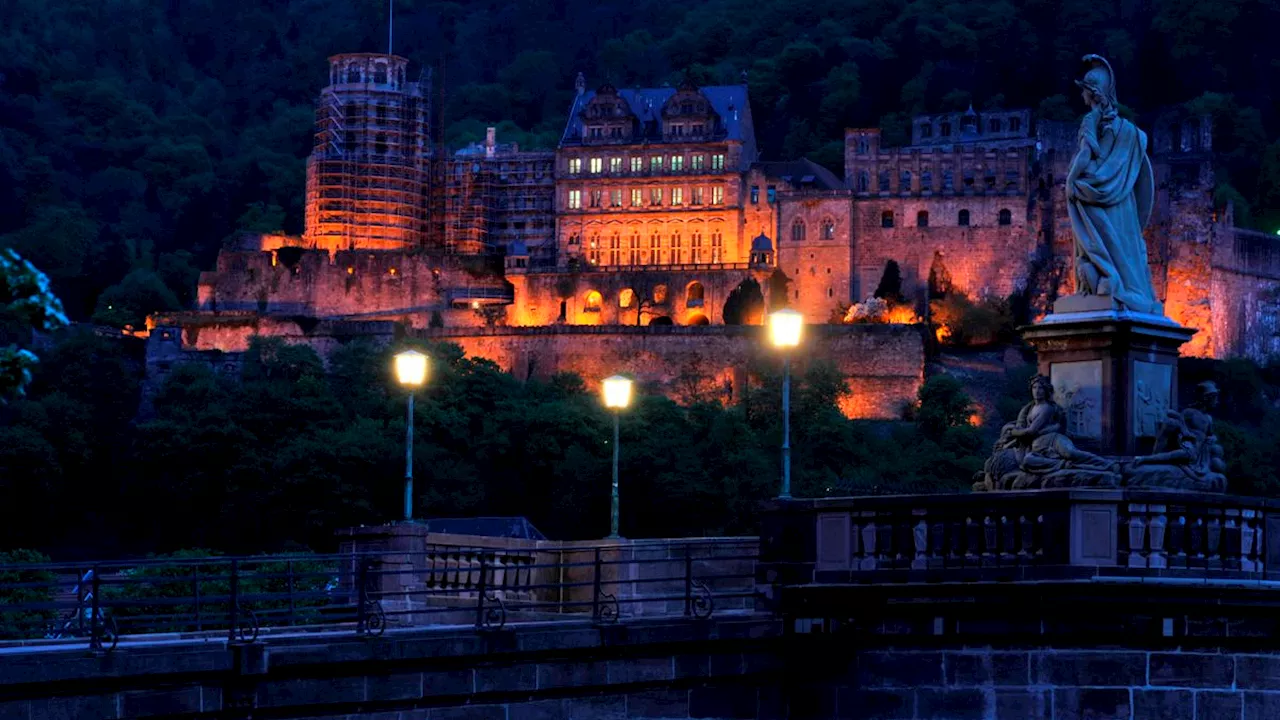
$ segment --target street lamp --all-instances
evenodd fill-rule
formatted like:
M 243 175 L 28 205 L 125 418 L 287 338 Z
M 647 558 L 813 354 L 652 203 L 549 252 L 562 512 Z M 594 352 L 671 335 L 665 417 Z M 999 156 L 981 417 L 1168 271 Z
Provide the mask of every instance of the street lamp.
M 803 315 L 795 310 L 784 308 L 769 314 L 769 333 L 772 344 L 782 350 L 784 355 L 784 373 L 782 391 L 783 419 L 782 460 L 782 487 L 779 498 L 791 498 L 790 457 L 790 422 L 789 417 L 790 407 L 790 351 L 799 345 L 803 323 Z
M 406 461 L 403 510 L 405 522 L 412 519 L 413 467 L 414 392 L 426 383 L 428 368 L 428 355 L 412 350 L 408 350 L 395 355 L 394 365 L 397 378 L 401 385 L 409 389 L 406 434 Z
M 611 526 L 610 539 L 620 538 L 619 531 L 619 435 L 620 414 L 630 403 L 632 391 L 632 379 L 619 375 L 615 375 L 603 380 L 602 384 L 605 406 L 614 412 L 614 432 L 611 501 Z

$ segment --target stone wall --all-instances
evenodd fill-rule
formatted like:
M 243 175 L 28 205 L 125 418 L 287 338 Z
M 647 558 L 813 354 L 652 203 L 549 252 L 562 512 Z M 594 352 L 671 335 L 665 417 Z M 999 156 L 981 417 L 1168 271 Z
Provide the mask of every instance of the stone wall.
M 420 337 L 458 343 L 467 354 L 488 358 L 518 378 L 545 377 L 560 371 L 575 371 L 594 389 L 602 378 L 621 372 L 632 372 L 646 390 L 682 400 L 701 398 L 737 402 L 756 363 L 777 364 L 761 326 L 663 327 L 641 328 L 616 327 L 600 328 L 566 326 L 554 328 L 498 328 L 471 330 L 427 330 Z M 912 401 L 923 376 L 923 339 L 919 325 L 836 325 L 810 327 L 797 354 L 794 372 L 802 374 L 809 359 L 830 360 L 848 383 L 852 393 L 841 405 L 848 417 L 870 419 L 900 419 L 903 407 Z
M 785 703 L 778 686 L 780 624 L 767 618 L 732 616 L 705 620 L 680 619 L 593 626 L 585 622 L 540 624 L 493 631 L 421 629 L 363 638 L 350 629 L 339 633 L 272 637 L 265 642 L 227 647 L 207 640 L 166 638 L 165 644 L 131 646 L 126 639 L 112 654 L 95 656 L 80 650 L 43 649 L 0 656 L 0 717 L 52 719 L 166 717 L 250 717 L 382 720 L 559 720 L 563 718 L 755 718 L 759 706 L 770 717 L 785 717 Z
M 627 326 L 647 325 L 660 318 L 667 318 L 675 325 L 723 324 L 723 306 L 732 290 L 745 280 L 756 279 L 765 292 L 765 281 L 771 269 L 751 270 L 745 264 L 719 265 L 700 265 L 637 267 L 624 270 L 590 269 L 577 272 L 543 272 L 509 275 L 516 301 L 507 308 L 506 323 L 512 326 L 553 326 L 558 324 L 588 326 L 622 325 Z M 621 307 L 624 289 L 632 292 L 629 307 Z M 599 293 L 599 305 L 593 305 L 590 293 Z
M 1031 262 L 1036 250 L 1037 230 L 1026 195 L 969 195 L 901 198 L 895 197 L 859 199 L 854 202 L 853 238 L 854 256 L 854 296 L 861 299 L 873 293 L 889 259 L 897 261 L 902 271 L 904 294 L 911 298 L 922 297 L 937 255 L 950 277 L 952 286 L 976 299 L 985 296 L 1005 297 L 1026 286 Z M 1003 227 L 998 222 L 1001 210 L 1009 210 L 1011 224 Z M 893 227 L 884 228 L 884 212 L 893 212 Z M 960 212 L 968 210 L 970 226 L 959 225 Z M 927 227 L 918 227 L 918 214 L 928 212 Z
M 788 304 L 802 313 L 808 323 L 826 323 L 840 304 L 848 305 L 861 299 L 854 294 L 853 278 L 852 203 L 848 194 L 840 192 L 790 193 L 784 196 L 781 208 L 780 232 L 776 243 L 779 266 L 791 281 L 788 290 Z M 828 238 L 824 229 L 829 224 L 832 229 Z
M 834 674 L 827 670 L 828 680 L 793 690 L 791 710 L 797 711 L 795 698 L 810 698 L 812 718 L 966 718 L 1004 720 L 1261 720 L 1280 717 L 1280 658 L 1275 655 L 1225 652 L 1147 651 L 1039 648 L 1034 650 L 981 647 L 957 647 L 945 649 L 913 650 L 890 649 L 860 652 L 851 660 L 830 651 L 840 670 Z
M 1264 362 L 1280 354 L 1280 238 L 1260 233 L 1236 230 L 1225 237 L 1220 237 L 1214 249 L 1211 303 L 1214 328 L 1219 339 L 1215 347 L 1214 357 L 1241 355 Z

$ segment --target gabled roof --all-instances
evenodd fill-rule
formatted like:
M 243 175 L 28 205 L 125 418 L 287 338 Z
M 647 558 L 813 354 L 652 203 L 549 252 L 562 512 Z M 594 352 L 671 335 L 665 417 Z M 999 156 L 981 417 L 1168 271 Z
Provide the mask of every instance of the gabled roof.
M 754 148 L 755 141 L 748 101 L 747 85 L 731 85 L 727 86 L 705 86 L 697 88 L 709 101 L 713 109 L 720 118 L 729 140 L 736 140 Z M 627 103 L 641 125 L 637 130 L 637 142 L 661 139 L 661 111 L 666 101 L 677 92 L 677 88 L 665 87 L 661 88 L 625 88 L 617 90 L 618 95 Z M 585 91 L 576 96 L 570 110 L 570 118 L 560 144 L 577 144 L 582 136 L 582 120 L 580 115 L 585 107 L 596 95 L 596 91 Z M 656 135 L 647 132 L 650 122 L 658 129 Z
M 473 518 L 436 518 L 423 521 L 429 532 L 437 533 L 494 537 L 500 537 L 545 540 L 545 536 L 539 531 L 524 517 L 475 517 Z
M 786 161 L 771 161 L 759 162 L 754 165 L 768 177 L 781 179 L 798 189 L 805 188 L 828 190 L 845 189 L 845 184 L 828 169 L 806 158 L 796 160 Z

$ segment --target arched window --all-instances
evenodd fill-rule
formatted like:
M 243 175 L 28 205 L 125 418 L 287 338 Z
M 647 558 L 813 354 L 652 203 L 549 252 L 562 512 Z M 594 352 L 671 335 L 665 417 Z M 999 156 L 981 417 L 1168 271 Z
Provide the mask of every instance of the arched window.
M 857 187 L 857 192 L 868 192 L 870 182 L 869 173 L 866 171 L 861 171 L 858 176 Z
M 618 303 L 619 307 L 625 309 L 633 307 L 635 303 L 635 291 L 629 288 L 627 288 L 620 291 Z
M 383 63 L 375 63 L 374 78 L 374 82 L 380 84 L 386 84 L 388 80 L 387 64 Z
M 705 293 L 704 287 L 699 281 L 694 281 L 689 284 L 686 289 L 686 307 L 699 307 L 703 305 Z
M 1011 225 L 1012 221 L 1012 212 L 1008 209 L 1001 209 L 998 214 L 998 225 L 1005 226 Z
M 857 149 L 858 153 L 864 155 L 869 153 L 869 143 L 867 137 L 859 137 L 857 144 Z
M 821 230 L 821 236 L 823 240 L 830 240 L 834 239 L 835 231 L 835 224 L 833 220 L 829 218 L 823 219 Z
M 591 290 L 586 294 L 585 301 L 585 306 L 584 310 L 587 312 L 600 312 L 603 299 L 601 293 L 595 290 Z
M 966 227 L 970 225 L 970 214 L 969 210 L 960 210 L 958 214 L 958 219 L 957 221 L 959 226 Z
M 667 285 L 663 284 L 658 284 L 654 286 L 652 294 L 652 301 L 656 304 L 664 304 L 667 302 L 668 290 Z
M 803 221 L 798 219 L 793 223 L 791 235 L 793 242 L 803 242 L 805 239 L 805 225 Z
M 348 65 L 347 76 L 347 83 L 356 83 L 360 82 L 361 73 L 358 64 L 353 62 Z
M 928 227 L 929 223 L 929 212 L 922 210 L 917 213 L 916 221 L 917 227 Z
M 892 210 L 884 210 L 881 215 L 882 228 L 890 228 L 894 227 L 894 215 Z

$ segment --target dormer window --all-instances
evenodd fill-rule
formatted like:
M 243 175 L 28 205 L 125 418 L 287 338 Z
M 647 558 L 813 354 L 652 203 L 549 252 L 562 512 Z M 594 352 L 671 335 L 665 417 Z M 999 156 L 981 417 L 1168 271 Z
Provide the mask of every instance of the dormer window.
M 692 134 L 696 136 L 700 136 L 705 134 L 705 126 L 702 124 L 694 124 L 692 127 Z
M 593 139 L 598 139 L 603 137 L 603 128 L 596 126 L 589 129 L 590 137 Z

